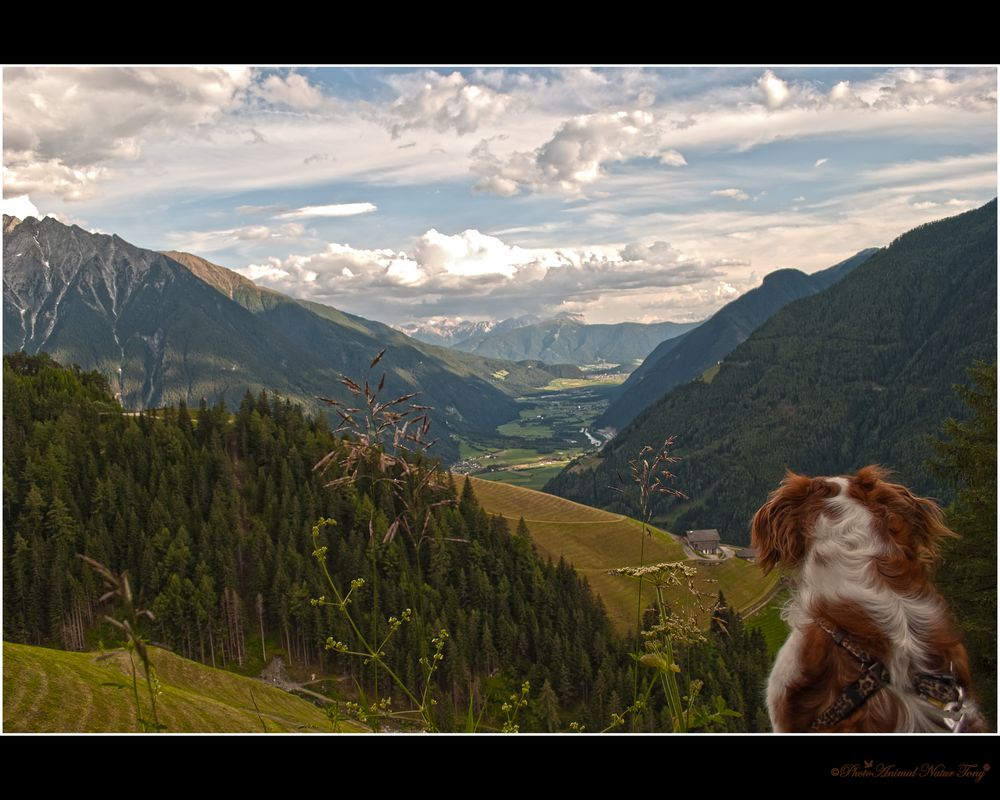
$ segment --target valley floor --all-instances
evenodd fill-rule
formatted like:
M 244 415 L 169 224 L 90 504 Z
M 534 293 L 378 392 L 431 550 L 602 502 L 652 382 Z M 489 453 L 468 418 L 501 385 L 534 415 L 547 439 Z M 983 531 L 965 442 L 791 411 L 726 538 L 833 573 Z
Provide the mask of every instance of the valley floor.
M 610 393 L 627 377 L 621 373 L 598 375 L 583 379 L 568 379 L 555 381 L 543 390 L 518 398 L 520 419 L 499 426 L 494 437 L 459 440 L 460 460 L 450 468 L 455 472 L 538 490 L 577 456 L 598 449 L 611 437 L 610 432 L 592 430 L 592 424 L 608 405 Z

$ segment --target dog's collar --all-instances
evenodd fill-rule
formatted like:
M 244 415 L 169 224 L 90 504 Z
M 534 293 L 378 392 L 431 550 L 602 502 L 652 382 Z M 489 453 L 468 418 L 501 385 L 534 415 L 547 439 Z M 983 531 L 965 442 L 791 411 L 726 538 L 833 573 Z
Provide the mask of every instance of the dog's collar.
M 921 698 L 935 706 L 940 710 L 944 724 L 952 732 L 962 732 L 967 722 L 968 713 L 964 688 L 954 675 L 952 664 L 948 674 L 918 673 L 913 684 L 914 689 Z
M 862 673 L 858 679 L 844 688 L 835 701 L 814 720 L 810 730 L 815 732 L 830 727 L 844 719 L 860 707 L 873 695 L 890 682 L 889 670 L 879 661 L 862 649 L 841 631 L 830 627 L 823 620 L 816 620 L 817 624 L 838 644 L 854 656 L 862 664 Z
M 849 638 L 844 632 L 829 626 L 822 620 L 815 622 L 840 646 L 849 652 L 861 663 L 862 673 L 858 679 L 843 689 L 837 699 L 814 720 L 810 730 L 815 732 L 827 728 L 841 721 L 863 705 L 867 700 L 890 682 L 888 669 Z M 922 699 L 934 705 L 940 710 L 944 724 L 951 732 L 961 732 L 967 719 L 965 690 L 954 675 L 952 666 L 948 674 L 917 673 L 912 687 Z

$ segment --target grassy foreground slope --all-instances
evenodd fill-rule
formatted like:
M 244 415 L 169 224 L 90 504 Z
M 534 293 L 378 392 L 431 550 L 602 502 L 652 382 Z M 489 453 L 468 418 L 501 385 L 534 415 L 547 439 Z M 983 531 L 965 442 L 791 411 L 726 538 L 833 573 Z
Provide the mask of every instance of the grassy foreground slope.
M 115 651 L 103 660 L 98 653 L 79 653 L 3 642 L 3 732 L 136 732 L 137 725 L 128 658 L 124 651 Z M 168 732 L 262 732 L 265 724 L 269 732 L 333 732 L 333 727 L 321 709 L 300 698 L 255 680 L 204 666 L 161 649 L 151 648 L 152 660 L 162 687 L 157 701 L 158 717 Z M 148 712 L 148 699 L 143 682 L 139 686 L 144 712 Z M 359 730 L 349 723 L 341 722 L 341 731 Z M 127 688 L 117 688 L 107 683 L 127 684 Z
M 504 516 L 514 531 L 520 518 L 524 518 L 532 539 L 540 555 L 557 560 L 562 556 L 589 582 L 593 590 L 602 597 L 607 613 L 618 630 L 622 632 L 635 628 L 637 582 L 631 578 L 607 575 L 609 569 L 640 564 L 641 523 L 631 518 L 583 505 L 552 495 L 512 485 L 471 478 L 476 498 L 487 512 Z M 758 568 L 743 560 L 733 558 L 710 566 L 699 567 L 698 588 L 713 595 L 722 590 L 730 604 L 742 611 L 759 603 L 774 590 L 778 579 L 776 571 L 764 578 Z M 646 540 L 643 560 L 645 564 L 685 560 L 684 550 L 676 538 L 654 528 L 653 535 Z M 672 603 L 689 603 L 689 596 L 681 590 L 673 590 L 669 597 Z M 653 593 L 646 583 L 643 594 L 645 603 L 653 603 Z

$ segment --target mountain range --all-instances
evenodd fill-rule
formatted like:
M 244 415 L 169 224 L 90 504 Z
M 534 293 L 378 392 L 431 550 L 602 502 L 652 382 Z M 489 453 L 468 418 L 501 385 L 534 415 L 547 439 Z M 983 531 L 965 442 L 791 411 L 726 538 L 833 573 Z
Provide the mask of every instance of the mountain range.
M 609 406 L 594 425 L 599 428 L 622 428 L 638 414 L 676 386 L 696 378 L 727 355 L 776 312 L 790 302 L 823 290 L 840 280 L 878 251 L 874 248 L 864 250 L 832 267 L 810 275 L 795 269 L 781 269 L 766 275 L 761 285 L 726 305 L 706 321 L 682 336 L 666 340 L 656 347 L 619 389 Z
M 646 324 L 629 322 L 613 324 L 585 324 L 578 319 L 563 317 L 501 331 L 494 330 L 483 336 L 473 337 L 452 346 L 456 349 L 486 357 L 515 360 L 536 359 L 548 363 L 572 363 L 577 365 L 610 364 L 629 370 L 661 343 L 679 336 L 697 327 L 700 323 L 679 323 L 669 322 Z
M 997 201 L 982 208 L 916 228 L 870 257 L 834 286 L 784 306 L 724 359 L 712 382 L 692 381 L 679 386 L 641 413 L 597 454 L 577 460 L 546 485 L 546 491 L 614 511 L 635 511 L 636 501 L 611 490 L 644 445 L 659 446 L 669 436 L 676 436 L 676 486 L 691 498 L 659 512 L 674 529 L 718 528 L 725 542 L 747 543 L 751 516 L 781 479 L 786 468 L 812 476 L 850 473 L 869 463 L 882 463 L 912 490 L 948 501 L 951 489 L 936 482 L 924 462 L 933 455 L 930 443 L 948 417 L 961 419 L 968 413 L 953 386 L 966 381 L 966 370 L 977 360 L 995 361 L 997 348 Z
M 237 274 L 191 254 L 154 252 L 137 247 L 116 236 L 92 233 L 50 218 L 18 220 L 4 215 L 4 351 L 48 352 L 57 361 L 99 371 L 107 376 L 125 408 L 142 409 L 173 403 L 224 400 L 233 408 L 247 392 L 268 390 L 317 410 L 317 395 L 348 401 L 350 394 L 340 382 L 341 376 L 363 377 L 374 355 L 388 346 L 379 368 L 386 371 L 385 397 L 421 392 L 417 402 L 434 407 L 431 413 L 439 443 L 435 451 L 447 460 L 457 456 L 457 445 L 448 434 L 472 430 L 492 432 L 496 426 L 519 416 L 513 396 L 550 382 L 553 378 L 580 375 L 575 367 L 491 360 L 421 343 L 385 326 L 319 304 L 302 302 L 260 287 Z
M 406 323 L 393 326 L 409 336 L 425 343 L 451 347 L 473 338 L 480 338 L 491 333 L 497 333 L 542 322 L 544 318 L 531 314 L 500 320 L 471 320 L 443 318 L 415 323 Z

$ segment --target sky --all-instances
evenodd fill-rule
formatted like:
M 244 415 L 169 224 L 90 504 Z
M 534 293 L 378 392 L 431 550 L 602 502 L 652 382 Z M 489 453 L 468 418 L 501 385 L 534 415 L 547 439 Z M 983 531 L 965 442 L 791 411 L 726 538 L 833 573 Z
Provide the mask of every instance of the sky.
M 519 67 L 319 68 L 185 67 L 8 67 L 3 70 L 3 209 L 20 217 L 48 215 L 152 249 L 186 250 L 241 273 L 264 286 L 390 324 L 574 313 L 591 323 L 693 321 L 705 318 L 779 268 L 822 270 L 867 247 L 880 247 L 920 224 L 978 207 L 997 195 L 997 70 L 993 67 Z

